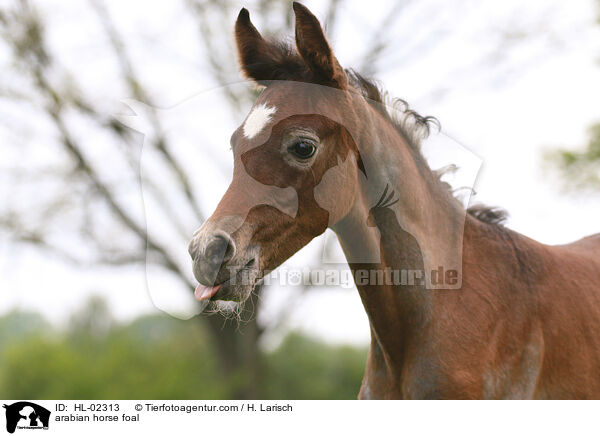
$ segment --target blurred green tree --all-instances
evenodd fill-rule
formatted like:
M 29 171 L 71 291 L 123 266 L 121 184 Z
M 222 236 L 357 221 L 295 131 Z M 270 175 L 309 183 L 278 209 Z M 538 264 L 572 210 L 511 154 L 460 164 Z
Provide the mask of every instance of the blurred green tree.
M 23 319 L 36 320 L 34 327 L 43 322 L 39 315 L 14 312 L 0 318 L 0 332 L 19 332 L 19 336 L 0 343 L 0 398 L 59 399 L 230 399 L 237 397 L 240 387 L 246 385 L 253 374 L 242 369 L 225 377 L 218 369 L 219 361 L 205 332 L 197 322 L 179 320 L 163 315 L 146 315 L 122 325 L 107 317 L 102 299 L 93 298 L 76 314 L 64 331 L 32 329 L 23 329 Z M 266 374 L 256 386 L 255 398 L 270 399 L 354 399 L 360 385 L 367 349 L 346 346 L 332 346 L 298 334 L 290 334 L 275 350 L 261 354 L 262 367 Z M 100 320 L 107 329 L 87 328 Z M 90 323 L 80 323 L 86 319 L 94 320 Z
M 588 141 L 586 145 L 574 149 L 570 147 L 551 150 L 546 152 L 544 157 L 547 164 L 553 169 L 558 171 L 564 187 L 568 190 L 581 191 L 597 191 L 600 187 L 600 121 L 589 127 L 588 132 Z M 596 4 L 598 11 L 597 18 L 597 22 L 600 26 L 600 1 L 596 0 Z
M 366 356 L 366 349 L 347 346 L 332 346 L 297 333 L 291 333 L 286 337 L 278 348 L 265 356 L 263 369 L 268 376 L 262 387 L 263 398 L 272 399 L 292 398 L 297 399 L 355 399 L 360 389 L 364 368 L 364 363 Z
M 587 145 L 579 150 L 569 149 L 561 149 L 548 151 L 545 157 L 547 161 L 559 171 L 564 187 L 568 189 L 580 191 L 593 190 L 598 190 L 600 187 L 600 122 L 591 126 L 588 133 L 589 139 Z
M 4 349 L 13 344 L 25 340 L 33 335 L 38 335 L 50 331 L 50 326 L 42 316 L 38 313 L 13 310 L 0 317 L 0 356 Z

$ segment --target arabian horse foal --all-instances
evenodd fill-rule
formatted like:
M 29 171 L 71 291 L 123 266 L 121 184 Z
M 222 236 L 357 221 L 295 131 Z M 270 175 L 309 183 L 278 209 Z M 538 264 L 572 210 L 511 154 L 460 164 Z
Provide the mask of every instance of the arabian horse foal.
M 294 2 L 296 48 L 264 39 L 250 21 L 248 10 L 242 9 L 235 25 L 235 35 L 242 72 L 263 89 L 243 124 L 232 135 L 231 142 L 234 158 L 233 180 L 213 214 L 194 235 L 189 247 L 197 280 L 196 299 L 214 304 L 223 300 L 245 302 L 260 279 L 329 227 L 338 235 L 370 322 L 371 344 L 359 398 L 392 399 L 541 399 L 600 398 L 600 234 L 564 246 L 546 246 L 502 226 L 502 213 L 482 206 L 466 210 L 428 166 L 418 146 L 429 121 L 408 110 L 401 112 L 384 107 L 384 98 L 374 83 L 339 65 L 315 16 L 304 6 Z M 411 280 L 371 280 L 362 273 L 372 271 L 419 271 Z

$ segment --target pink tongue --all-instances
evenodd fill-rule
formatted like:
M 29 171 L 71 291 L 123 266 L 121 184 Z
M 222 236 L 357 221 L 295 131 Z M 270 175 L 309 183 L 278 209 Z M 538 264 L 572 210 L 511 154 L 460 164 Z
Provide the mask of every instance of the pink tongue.
M 201 284 L 198 284 L 198 285 L 195 290 L 194 294 L 195 298 L 199 301 L 202 301 L 210 298 L 216 294 L 217 292 L 221 287 L 221 285 L 219 285 L 212 287 L 208 287 Z

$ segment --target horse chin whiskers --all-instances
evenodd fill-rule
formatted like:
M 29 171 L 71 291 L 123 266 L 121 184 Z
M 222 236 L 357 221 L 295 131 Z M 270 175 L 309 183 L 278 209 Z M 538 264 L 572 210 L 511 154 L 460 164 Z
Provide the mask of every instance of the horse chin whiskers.
M 238 327 L 243 324 L 251 322 L 255 316 L 254 303 L 251 304 L 251 307 L 248 307 L 248 302 L 253 300 L 249 298 L 240 302 L 216 300 L 217 301 L 210 301 L 204 312 L 206 315 L 218 315 L 223 317 L 227 321 L 233 321 L 237 323 Z M 252 289 L 251 293 L 254 292 Z
M 226 320 L 234 320 L 240 323 L 241 321 L 241 314 L 243 310 L 243 303 L 240 303 L 232 301 L 225 301 L 218 300 L 214 301 L 210 301 L 203 313 L 209 315 L 218 315 L 222 316 Z

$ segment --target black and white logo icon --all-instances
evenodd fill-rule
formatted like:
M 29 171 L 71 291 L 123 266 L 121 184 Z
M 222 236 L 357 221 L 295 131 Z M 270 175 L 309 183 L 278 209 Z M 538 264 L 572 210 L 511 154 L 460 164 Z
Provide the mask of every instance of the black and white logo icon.
M 2 405 L 6 410 L 6 429 L 10 434 L 14 433 L 16 429 L 48 429 L 51 412 L 43 407 L 31 402 L 22 401 L 7 405 Z

